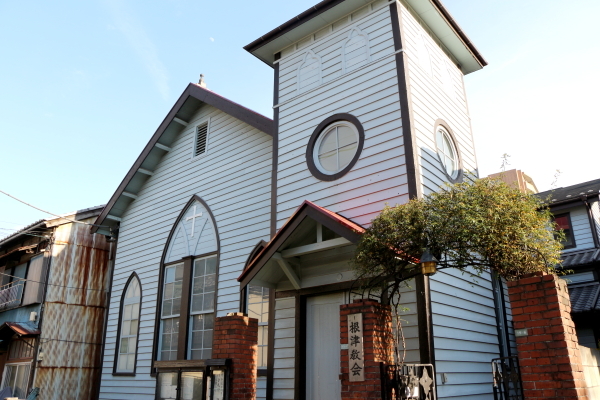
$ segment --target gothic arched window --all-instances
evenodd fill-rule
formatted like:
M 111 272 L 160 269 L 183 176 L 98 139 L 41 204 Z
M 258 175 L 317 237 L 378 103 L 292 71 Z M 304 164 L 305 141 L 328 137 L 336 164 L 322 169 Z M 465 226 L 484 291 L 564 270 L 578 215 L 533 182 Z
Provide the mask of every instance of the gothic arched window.
M 344 44 L 343 53 L 343 64 L 344 72 L 352 71 L 369 60 L 369 47 L 368 36 L 359 29 L 354 27 L 350 32 L 348 39 Z
M 141 296 L 141 285 L 137 276 L 134 272 L 129 279 L 124 289 L 121 304 L 117 345 L 116 360 L 114 370 L 117 374 L 121 373 L 134 374 L 136 367 L 137 343 L 138 345 Z
M 195 195 L 184 208 L 174 225 L 166 245 L 162 264 L 159 288 L 158 321 L 156 360 L 165 361 L 210 359 L 212 354 L 212 339 L 216 305 L 219 247 L 218 235 L 215 220 L 206 203 Z

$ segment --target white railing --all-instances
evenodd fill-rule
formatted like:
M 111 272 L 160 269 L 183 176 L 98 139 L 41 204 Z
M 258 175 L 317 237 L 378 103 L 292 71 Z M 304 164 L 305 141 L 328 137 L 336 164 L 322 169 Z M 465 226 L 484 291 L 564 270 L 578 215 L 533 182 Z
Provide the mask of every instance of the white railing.
M 22 300 L 23 292 L 24 285 L 26 281 L 25 279 L 19 279 L 4 285 L 0 286 L 0 310 L 4 310 L 16 307 L 20 305 Z

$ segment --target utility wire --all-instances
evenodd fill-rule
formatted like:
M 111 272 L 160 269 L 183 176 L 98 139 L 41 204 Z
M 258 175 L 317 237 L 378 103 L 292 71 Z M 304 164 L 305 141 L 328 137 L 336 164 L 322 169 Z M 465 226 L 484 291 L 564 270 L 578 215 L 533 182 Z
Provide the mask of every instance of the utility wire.
M 12 195 L 1 190 L 0 189 L 0 193 L 1 193 L 19 202 L 35 209 L 54 216 L 74 223 L 78 223 L 90 226 L 100 227 L 107 228 L 111 228 L 108 226 L 92 224 L 67 218 L 61 216 L 50 212 L 39 208 L 20 199 Z
M 74 341 L 61 339 L 49 338 L 40 338 L 40 344 L 44 344 L 47 343 L 51 341 L 55 341 L 71 343 L 83 344 L 94 345 L 102 345 L 102 343 L 94 343 L 90 342 Z
M 105 292 L 108 290 L 106 289 L 88 288 L 76 287 L 72 287 L 68 286 L 49 283 L 28 279 L 21 277 L 15 276 L 8 274 L 4 273 L 0 273 L 0 275 L 7 276 L 30 282 L 34 282 L 38 283 L 45 284 L 52 286 L 65 288 L 70 289 L 79 290 L 83 290 L 98 291 Z

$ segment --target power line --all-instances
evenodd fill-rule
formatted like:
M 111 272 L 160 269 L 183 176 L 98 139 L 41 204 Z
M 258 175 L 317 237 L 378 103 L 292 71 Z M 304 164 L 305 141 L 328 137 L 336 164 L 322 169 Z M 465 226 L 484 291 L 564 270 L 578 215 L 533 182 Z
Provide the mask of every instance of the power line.
M 108 290 L 106 289 L 88 288 L 76 287 L 72 287 L 68 286 L 49 283 L 28 279 L 21 277 L 15 276 L 1 272 L 0 271 L 0 275 L 7 276 L 27 281 L 28 282 L 33 282 L 42 284 L 46 284 L 52 286 L 59 287 L 76 290 L 83 290 L 98 291 L 105 292 Z
M 1 193 L 13 199 L 37 210 L 45 213 L 74 223 L 78 223 L 90 226 L 109 228 L 108 226 L 92 224 L 67 218 L 64 217 L 50 212 L 37 207 L 22 200 L 8 193 L 1 190 L 0 189 L 0 193 Z

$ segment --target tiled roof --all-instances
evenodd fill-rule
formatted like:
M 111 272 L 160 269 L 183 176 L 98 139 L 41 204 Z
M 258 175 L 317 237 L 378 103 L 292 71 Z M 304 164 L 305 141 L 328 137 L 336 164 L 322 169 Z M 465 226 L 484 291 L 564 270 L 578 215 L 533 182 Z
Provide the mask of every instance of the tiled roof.
M 539 193 L 535 195 L 544 200 L 550 197 L 550 204 L 566 201 L 573 199 L 574 200 L 586 195 L 586 196 L 597 195 L 600 191 L 600 179 L 590 181 L 566 187 L 563 187 Z
M 589 284 L 570 287 L 569 292 L 571 303 L 572 312 L 577 313 L 593 311 L 600 311 L 600 285 L 597 281 Z
M 563 255 L 563 262 L 562 266 L 568 268 L 583 265 L 590 264 L 595 262 L 600 261 L 600 249 L 589 249 L 580 251 L 565 253 Z

